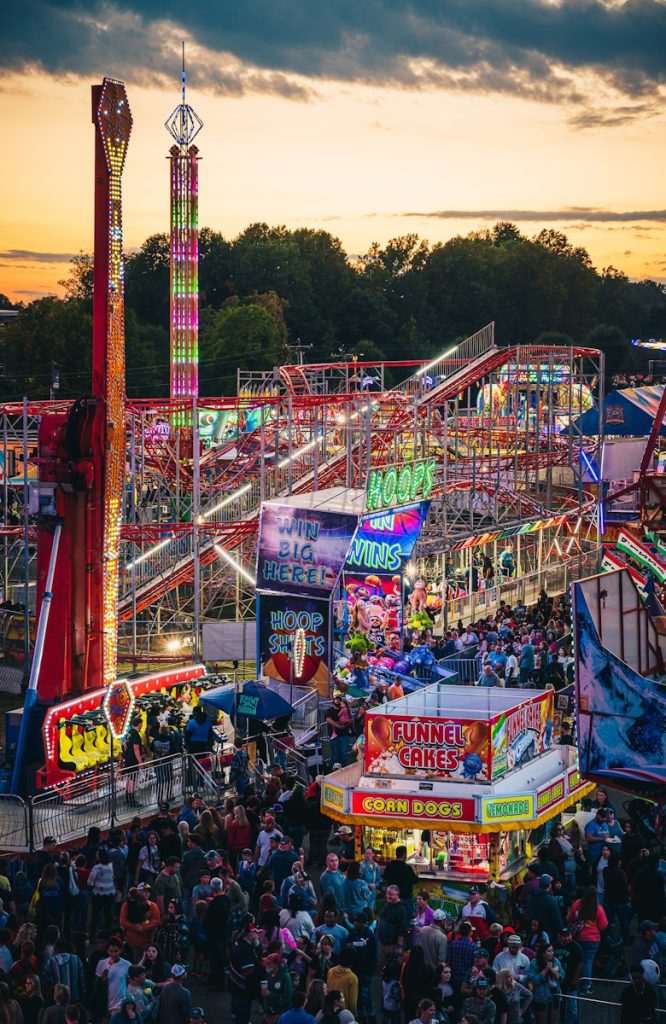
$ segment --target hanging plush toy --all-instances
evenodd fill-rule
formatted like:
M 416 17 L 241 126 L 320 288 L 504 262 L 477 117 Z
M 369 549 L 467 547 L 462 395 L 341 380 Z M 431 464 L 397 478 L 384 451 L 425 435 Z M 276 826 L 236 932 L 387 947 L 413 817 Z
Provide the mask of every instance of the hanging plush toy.
M 425 611 L 427 603 L 427 589 L 425 580 L 421 578 L 417 578 L 415 582 L 413 591 L 409 599 L 411 608 L 413 613 L 421 611 Z

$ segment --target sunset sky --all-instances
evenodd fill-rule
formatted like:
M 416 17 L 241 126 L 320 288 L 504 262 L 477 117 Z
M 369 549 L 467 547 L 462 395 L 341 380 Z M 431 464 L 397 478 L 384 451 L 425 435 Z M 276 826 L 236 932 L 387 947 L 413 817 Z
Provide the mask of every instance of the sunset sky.
M 364 253 L 371 243 L 414 231 L 432 243 L 509 219 L 530 236 L 545 226 L 557 228 L 588 249 L 597 268 L 612 264 L 636 278 L 666 279 L 666 0 L 307 0 L 138 0 L 134 1 L 5 0 L 1 8 L 0 99 L 5 135 L 0 171 L 0 291 L 23 302 L 56 291 L 72 254 L 92 248 L 93 138 L 89 86 L 106 75 L 125 79 L 135 122 L 124 175 L 125 249 L 137 248 L 150 233 L 168 230 L 168 137 L 163 123 L 179 101 L 180 49 L 185 39 L 188 68 L 188 100 L 205 122 L 200 137 L 200 222 L 232 238 L 253 221 L 326 229 L 340 238 L 348 254 Z

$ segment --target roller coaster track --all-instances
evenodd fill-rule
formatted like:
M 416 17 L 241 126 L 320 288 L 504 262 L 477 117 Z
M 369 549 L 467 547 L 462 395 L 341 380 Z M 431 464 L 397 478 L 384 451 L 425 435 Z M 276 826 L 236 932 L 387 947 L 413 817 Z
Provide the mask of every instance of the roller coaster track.
M 371 421 L 369 435 L 353 445 L 352 454 L 359 465 L 369 442 L 372 465 L 382 465 L 395 444 L 395 436 L 410 430 L 431 410 L 451 401 L 505 364 L 520 365 L 520 359 L 552 359 L 553 348 L 532 346 L 497 349 L 494 344 L 494 333 L 490 325 L 436 362 L 428 365 L 390 391 L 368 395 L 364 411 L 390 404 L 390 413 L 377 428 Z M 255 487 L 251 507 L 245 509 L 241 515 L 222 522 L 207 522 L 200 548 L 200 566 L 207 567 L 219 557 L 218 547 L 229 553 L 256 535 L 261 501 L 259 488 Z M 189 552 L 136 588 L 134 597 L 128 593 L 119 602 L 120 620 L 127 621 L 136 612 L 141 612 L 179 585 L 192 583 L 194 576 L 193 553 Z M 300 476 L 296 466 L 289 488 L 270 494 L 272 501 L 291 494 L 304 494 L 344 482 L 349 454 L 345 447 L 318 465 L 316 470 L 305 466 Z M 540 465 L 555 464 L 564 458 L 563 446 L 556 444 L 551 453 L 539 452 Z M 443 366 L 450 372 L 432 386 L 426 386 L 425 370 L 432 368 L 435 374 Z M 293 380 L 301 395 L 306 373 L 292 368 L 282 379 Z M 222 503 L 230 509 L 239 494 L 253 486 L 246 484 L 237 492 L 223 493 Z M 574 356 L 596 356 L 596 349 L 564 349 L 567 360 Z M 537 464 L 536 453 L 523 450 L 518 457 Z M 518 496 L 518 505 L 525 509 L 529 502 Z M 505 456 L 507 466 L 513 463 L 514 453 Z M 202 519 L 206 519 L 211 510 L 202 509 Z M 495 458 L 492 469 L 497 472 Z

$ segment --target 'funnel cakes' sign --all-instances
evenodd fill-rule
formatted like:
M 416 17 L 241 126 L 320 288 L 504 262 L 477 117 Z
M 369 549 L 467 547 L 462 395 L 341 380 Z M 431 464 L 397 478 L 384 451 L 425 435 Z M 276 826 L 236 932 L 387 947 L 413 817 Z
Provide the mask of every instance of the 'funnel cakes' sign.
M 489 778 L 490 730 L 488 722 L 462 719 L 422 718 L 366 714 L 365 771 L 370 774 L 398 776 L 433 777 L 485 780 Z

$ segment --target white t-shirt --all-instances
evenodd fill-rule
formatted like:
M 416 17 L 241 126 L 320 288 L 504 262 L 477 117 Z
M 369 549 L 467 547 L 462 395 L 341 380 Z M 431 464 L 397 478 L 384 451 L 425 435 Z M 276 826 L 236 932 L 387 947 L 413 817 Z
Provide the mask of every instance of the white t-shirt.
M 108 1009 L 112 1012 L 120 1009 L 121 1004 L 127 990 L 127 975 L 131 965 L 129 961 L 121 958 L 117 962 L 113 962 L 108 957 L 99 961 L 96 970 L 96 976 L 101 978 L 106 970 L 108 970 Z
M 464 905 L 461 912 L 463 917 L 476 917 L 482 919 L 486 919 L 486 905 L 483 901 L 479 901 L 473 906 L 470 901 Z
M 275 827 L 268 832 L 263 829 L 259 832 L 256 844 L 259 848 L 258 866 L 263 867 L 267 863 L 270 851 L 270 836 L 275 835 L 282 835 L 281 829 Z

